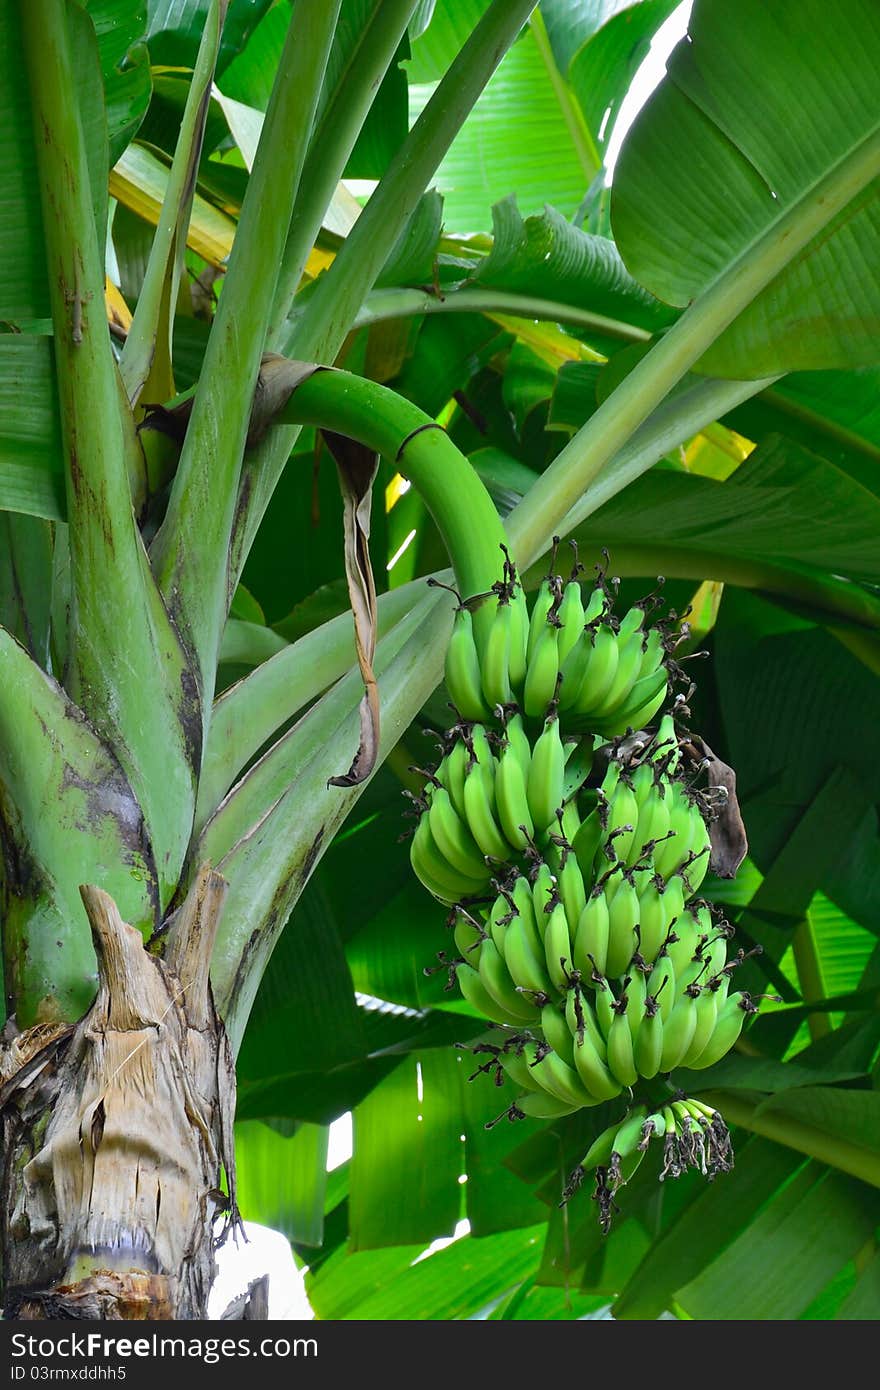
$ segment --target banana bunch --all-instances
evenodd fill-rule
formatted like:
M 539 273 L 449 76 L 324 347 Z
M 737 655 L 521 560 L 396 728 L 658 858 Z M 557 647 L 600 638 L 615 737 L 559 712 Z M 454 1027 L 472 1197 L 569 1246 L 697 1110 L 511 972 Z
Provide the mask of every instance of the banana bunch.
M 668 692 L 674 642 L 668 624 L 646 625 L 652 598 L 635 605 L 619 620 L 612 611 L 617 586 L 601 573 L 586 593 L 577 561 L 567 582 L 551 570 L 529 607 L 506 550 L 502 578 L 481 601 L 458 605 L 446 663 L 446 682 L 459 719 L 443 736 L 441 761 L 425 778 L 411 850 L 412 869 L 429 892 L 448 907 L 456 955 L 438 957 L 473 1009 L 499 1030 L 499 1040 L 474 1045 L 491 1058 L 477 1069 L 515 1086 L 515 1099 L 499 1118 L 553 1120 L 627 1096 L 627 1114 L 600 1135 L 573 1176 L 573 1184 L 594 1168 L 600 1217 L 607 1230 L 615 1191 L 632 1176 L 654 1137 L 664 1142 L 661 1180 L 695 1166 L 711 1176 L 733 1164 L 726 1127 L 718 1113 L 674 1090 L 671 1073 L 708 1068 L 728 1053 L 758 1005 L 746 991 L 731 989 L 732 978 L 748 953 L 729 949 L 734 929 L 698 894 L 708 869 L 715 804 L 690 739 L 680 738 L 674 716 L 687 709 L 679 695 L 671 712 L 658 716 Z
M 459 604 L 446 657 L 445 680 L 452 701 L 462 720 L 484 724 L 498 717 L 497 712 L 513 705 L 529 720 L 544 720 L 556 700 L 571 729 L 587 729 L 607 739 L 647 724 L 667 698 L 669 674 L 666 660 L 672 644 L 663 626 L 645 627 L 653 597 L 632 606 L 621 620 L 612 610 L 613 587 L 600 572 L 592 590 L 585 594 L 577 561 L 567 583 L 553 571 L 543 580 L 529 611 L 514 565 L 505 551 L 503 577 L 479 603 Z
M 677 1177 L 691 1167 L 711 1178 L 734 1167 L 728 1128 L 718 1111 L 700 1101 L 681 1097 L 650 1112 L 645 1104 L 633 1105 L 623 1119 L 612 1124 L 597 1137 L 581 1162 L 572 1173 L 562 1199 L 563 1205 L 580 1186 L 589 1170 L 596 1173 L 595 1198 L 603 1231 L 609 1231 L 616 1192 L 632 1178 L 644 1159 L 653 1139 L 663 1139 L 663 1165 L 658 1178 Z
M 416 802 L 420 816 L 411 847 L 411 863 L 418 878 L 431 893 L 446 905 L 480 896 L 501 867 L 545 842 L 565 801 L 584 778 L 582 758 L 576 756 L 567 772 L 576 745 L 563 745 L 557 714 L 551 710 L 533 746 L 518 714 L 510 714 L 500 734 L 481 724 L 463 724 L 450 731 L 451 744 L 435 771 L 430 775 L 422 800 Z

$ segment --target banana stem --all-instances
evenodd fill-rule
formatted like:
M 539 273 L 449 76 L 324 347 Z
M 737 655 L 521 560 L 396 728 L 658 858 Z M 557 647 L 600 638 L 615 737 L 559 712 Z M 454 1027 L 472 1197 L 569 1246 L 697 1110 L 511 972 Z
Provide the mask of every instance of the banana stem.
M 353 439 L 386 458 L 417 488 L 435 520 L 450 558 L 463 599 L 488 591 L 502 572 L 501 544 L 506 544 L 506 533 L 489 495 L 470 463 L 431 417 L 387 387 L 342 371 L 319 369 L 297 386 L 276 418 L 279 423 L 318 426 Z
M 373 291 L 368 295 L 355 320 L 354 327 L 360 327 L 392 318 L 462 312 L 469 313 L 504 314 L 556 323 L 566 323 L 593 330 L 625 342 L 648 342 L 651 336 L 649 331 L 590 311 L 574 305 L 519 293 L 475 286 L 449 292 L 440 297 L 431 291 L 411 288 L 386 288 Z
M 732 1092 L 718 1090 L 700 1094 L 698 1098 L 718 1109 L 727 1121 L 834 1167 L 876 1187 L 880 1187 L 880 1155 L 850 1141 L 828 1134 L 797 1118 L 763 1109 L 761 1104 L 752 1102 Z

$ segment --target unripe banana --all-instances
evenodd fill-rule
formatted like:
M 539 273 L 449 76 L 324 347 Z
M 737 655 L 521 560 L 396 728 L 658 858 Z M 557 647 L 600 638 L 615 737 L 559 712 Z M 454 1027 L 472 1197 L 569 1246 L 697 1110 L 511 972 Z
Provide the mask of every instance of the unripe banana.
M 591 1033 L 586 1028 L 583 1032 L 574 1034 L 574 1067 L 582 1083 L 598 1103 L 611 1100 L 621 1093 L 622 1087 L 618 1080 L 612 1073 L 600 1052 Z
M 456 913 L 453 934 L 456 948 L 465 961 L 469 961 L 472 957 L 478 959 L 477 953 L 486 933 L 480 924 L 466 912 L 460 910 Z
M 655 789 L 640 802 L 636 795 L 638 809 L 635 834 L 632 848 L 627 862 L 632 865 L 639 857 L 644 846 L 653 841 L 659 843 L 665 840 L 670 828 L 669 819 L 669 810 L 667 798 Z
M 609 797 L 607 833 L 613 835 L 615 855 L 626 864 L 630 851 L 634 845 L 636 837 L 636 828 L 639 818 L 639 809 L 634 793 L 620 772 L 619 765 L 612 763 L 609 767 L 609 772 L 603 783 L 603 789 Z M 607 784 L 611 781 L 611 768 L 617 768 L 617 773 L 610 788 Z
M 573 1039 L 577 1041 L 586 1036 L 600 1060 L 604 1063 L 607 1055 L 606 1043 L 590 1001 L 591 995 L 581 986 L 576 986 L 567 991 L 564 1003 L 565 1022 Z M 589 1089 L 595 1089 L 590 1084 Z
M 682 1055 L 677 1065 L 685 1067 L 692 1067 L 694 1062 L 705 1050 L 713 1034 L 718 1017 L 718 999 L 711 989 L 706 988 L 701 990 L 694 1004 L 695 1021 L 693 1035 L 689 1045 Z
M 509 1026 L 519 1027 L 522 1023 L 522 1019 L 509 1013 L 499 1006 L 495 998 L 487 991 L 477 970 L 467 963 L 460 963 L 456 969 L 456 978 L 463 997 L 468 1001 L 478 1014 L 492 1021 Z
M 559 663 L 561 667 L 566 657 L 579 638 L 584 625 L 585 617 L 582 589 L 578 579 L 573 576 L 564 586 L 557 614 L 560 626 L 558 647 Z
M 495 600 L 495 610 L 486 634 L 485 644 L 479 654 L 482 690 L 490 711 L 498 705 L 506 705 L 512 702 L 514 697 L 510 676 L 510 662 L 512 615 L 512 608 L 506 593 L 500 593 Z
M 510 682 L 516 697 L 521 694 L 527 668 L 527 651 L 529 627 L 529 613 L 522 586 L 517 583 L 510 601 L 511 613 L 510 630 L 509 669 Z
M 517 988 L 527 990 L 535 994 L 551 995 L 551 984 L 548 978 L 543 958 L 537 952 L 530 937 L 525 921 L 521 915 L 516 914 L 508 925 L 504 939 L 504 958 L 512 982 Z
M 591 716 L 599 721 L 609 716 L 626 701 L 635 683 L 639 676 L 643 652 L 643 634 L 638 631 L 627 636 L 619 633 L 617 638 L 618 656 L 614 677 L 602 698 L 596 701 L 591 711 Z
M 659 999 L 661 1013 L 665 1022 L 673 1012 L 678 994 L 678 989 L 673 965 L 668 955 L 662 954 L 657 958 L 647 982 L 646 997 L 650 995 Z
M 590 895 L 578 920 L 572 947 L 573 964 L 587 980 L 595 968 L 603 977 L 606 973 L 609 936 L 609 919 L 608 904 L 603 891 Z
M 748 994 L 739 992 L 729 996 L 719 1013 L 710 1040 L 701 1054 L 687 1063 L 691 1069 L 703 1069 L 713 1065 L 727 1054 L 739 1037 L 747 1017 L 756 1011 Z
M 528 664 L 523 690 L 522 704 L 526 714 L 532 718 L 544 717 L 555 696 L 559 671 L 558 650 L 558 628 L 553 621 L 548 620 L 536 643 Z
M 432 789 L 429 802 L 428 821 L 433 838 L 444 858 L 460 873 L 479 881 L 482 877 L 487 884 L 491 873 L 467 827 L 459 817 L 445 788 L 440 786 Z
M 605 1129 L 593 1142 L 585 1157 L 581 1161 L 580 1166 L 585 1172 L 597 1167 L 607 1165 L 612 1155 L 614 1141 L 621 1122 L 616 1121 Z
M 571 947 L 569 925 L 564 906 L 559 900 L 549 915 L 544 940 L 544 946 L 547 969 L 551 982 L 558 991 L 564 992 L 568 987 L 573 967 L 571 956 Z
M 648 996 L 644 1014 L 638 1029 L 634 1044 L 634 1060 L 639 1075 L 648 1080 L 656 1076 L 660 1068 L 663 1048 L 664 1024 L 657 1000 L 654 996 Z
M 537 593 L 531 610 L 527 643 L 527 667 L 531 664 L 539 639 L 544 633 L 551 608 L 560 601 L 561 594 L 559 576 L 548 575 L 542 582 Z
M 557 895 L 556 878 L 547 862 L 542 860 L 535 875 L 532 885 L 532 898 L 537 931 L 543 942 L 546 934 L 548 919 Z
M 603 1037 L 606 1041 L 606 1051 L 607 1049 L 607 1039 L 614 1019 L 617 1002 L 607 981 L 596 985 L 593 1001 L 597 1022 Z
M 487 992 L 495 1001 L 498 1007 L 521 1023 L 537 1022 L 541 1012 L 522 994 L 517 991 L 512 981 L 504 959 L 490 937 L 481 944 L 479 966 L 479 976 Z
M 509 844 L 522 853 L 534 839 L 535 829 L 527 794 L 527 783 L 519 753 L 509 744 L 501 753 L 495 779 L 495 797 L 497 813 L 501 828 Z
M 528 1043 L 524 1049 L 524 1055 L 529 1063 L 530 1069 L 545 1090 L 567 1104 L 583 1106 L 590 1106 L 596 1103 L 595 1099 L 585 1088 L 575 1070 L 567 1065 L 557 1053 L 543 1045 Z
M 545 1092 L 540 1092 L 518 1097 L 515 1103 L 516 1107 L 527 1117 L 540 1119 L 555 1119 L 568 1115 L 583 1107 L 579 1105 L 570 1105 Z
M 647 882 L 642 884 L 639 891 L 639 948 L 644 958 L 649 961 L 656 961 L 667 935 L 669 925 L 663 899 L 659 890 L 655 876 L 647 876 Z
M 660 1061 L 659 1070 L 665 1073 L 671 1071 L 680 1064 L 693 1042 L 698 1016 L 697 1006 L 699 1001 L 699 992 L 695 995 L 688 990 L 676 998 L 674 1008 L 664 1023 L 663 1034 L 663 1044 Z
M 486 924 L 488 934 L 494 942 L 499 952 L 503 954 L 506 935 L 512 912 L 509 900 L 505 892 L 499 892 L 492 903 L 487 917 Z
M 572 938 L 586 903 L 586 893 L 584 881 L 576 856 L 569 850 L 563 853 L 563 862 L 557 873 L 557 886 L 567 917 Z
M 596 720 L 596 731 L 606 737 L 622 734 L 629 728 L 636 730 L 647 726 L 667 699 L 669 687 L 665 669 L 659 673 L 636 682 L 625 703 L 601 721 Z
M 563 1013 L 557 1004 L 550 1002 L 543 1007 L 541 1013 L 541 1030 L 547 1043 L 570 1067 L 574 1067 L 574 1041 Z
M 634 1153 L 642 1137 L 642 1129 L 647 1116 L 647 1107 L 641 1104 L 634 1107 L 618 1127 L 612 1143 L 612 1155 L 616 1154 L 622 1159 Z
M 616 634 L 608 624 L 602 622 L 591 631 L 591 649 L 584 673 L 573 700 L 567 707 L 585 720 L 591 716 L 595 707 L 604 697 L 615 677 L 618 659 L 618 646 Z
M 510 859 L 510 848 L 495 819 L 494 811 L 495 806 L 494 780 L 480 763 L 470 766 L 465 778 L 464 789 L 464 803 L 468 827 L 481 852 L 490 858 L 503 863 Z
M 623 1086 L 632 1087 L 638 1079 L 638 1072 L 635 1064 L 632 1037 L 625 1009 L 618 1009 L 614 1013 L 607 1037 L 607 1060 L 609 1069 L 613 1075 Z
M 546 1094 L 540 1080 L 531 1069 L 522 1049 L 509 1047 L 500 1052 L 497 1059 L 500 1065 L 510 1080 L 516 1085 L 521 1087 L 526 1091 Z
M 464 805 L 464 782 L 470 754 L 467 745 L 463 739 L 457 737 L 450 750 L 444 757 L 436 774 L 447 790 L 455 810 L 463 820 L 466 815 Z
M 445 658 L 445 680 L 452 701 L 459 713 L 464 719 L 482 721 L 490 716 L 483 695 L 479 658 L 474 636 L 472 613 L 467 607 L 459 607 L 455 615 L 452 632 Z
M 410 861 L 416 875 L 431 894 L 440 901 L 450 906 L 467 898 L 479 895 L 484 887 L 479 880 L 463 875 L 452 867 L 441 853 L 431 833 L 428 816 L 423 814 L 415 831 L 410 848 Z
M 562 806 L 564 798 L 565 749 L 560 736 L 559 721 L 555 710 L 550 713 L 545 721 L 543 730 L 534 747 L 527 779 L 527 796 L 535 830 L 539 835 L 556 823 L 557 812 Z
M 627 973 L 631 960 L 638 947 L 638 937 L 635 929 L 640 917 L 639 897 L 632 881 L 623 875 L 617 880 L 613 880 L 617 885 L 608 902 L 609 924 L 609 941 L 606 962 L 607 974 L 612 978 L 620 977 Z

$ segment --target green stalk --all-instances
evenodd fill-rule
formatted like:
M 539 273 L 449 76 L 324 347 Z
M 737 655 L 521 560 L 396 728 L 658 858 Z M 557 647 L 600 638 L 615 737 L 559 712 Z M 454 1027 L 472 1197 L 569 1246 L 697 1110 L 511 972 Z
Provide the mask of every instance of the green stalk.
M 186 101 L 166 192 L 136 308 L 120 359 L 120 369 L 130 401 L 135 404 L 150 373 L 160 332 L 164 338 L 162 349 L 170 368 L 173 313 L 176 303 L 186 237 L 214 72 L 228 0 L 211 0 Z
M 427 291 L 408 288 L 388 288 L 370 292 L 355 319 L 353 327 L 360 327 L 392 318 L 418 316 L 438 313 L 473 312 L 509 314 L 523 318 L 570 324 L 599 332 L 626 342 L 648 342 L 652 336 L 649 331 L 564 303 L 517 293 L 477 287 L 449 291 L 441 297 Z
M 305 165 L 284 251 L 267 338 L 268 348 L 280 351 L 290 331 L 286 324 L 307 260 L 321 227 L 322 221 L 383 78 L 396 53 L 416 5 L 416 0 L 377 0 L 361 32 L 348 67 L 318 121 Z
M 71 575 L 67 689 L 120 759 L 142 809 L 156 853 L 163 902 L 176 881 L 188 837 L 194 799 L 193 763 L 198 754 L 197 723 L 185 658 L 152 578 L 132 511 L 127 465 L 130 450 L 137 449 L 133 419 L 112 355 L 104 304 L 104 275 L 88 173 L 85 139 L 79 110 L 69 22 L 91 24 L 75 5 L 69 8 L 62 0 L 30 0 L 20 6 L 24 54 L 31 90 L 47 269 L 54 328 L 53 339 L 65 465 Z
M 684 313 L 566 446 L 507 520 L 514 548 L 522 564 L 532 563 L 578 498 L 651 412 L 739 314 L 880 171 L 880 133 L 873 133 L 814 185 L 731 263 Z
M 167 513 L 152 549 L 154 570 L 196 659 L 206 716 L 210 708 L 221 636 L 234 583 L 229 581 L 226 565 L 248 423 L 277 276 L 337 16 L 340 0 L 297 0 L 243 204 L 226 280 L 213 326 Z
M 805 1003 L 813 1003 L 824 999 L 826 994 L 817 945 L 815 930 L 808 910 L 794 932 L 792 940 L 792 949 L 801 993 Z M 810 1012 L 807 1019 L 809 1032 L 813 1041 L 829 1035 L 834 1029 L 828 1013 Z
M 257 753 L 274 732 L 347 672 L 356 663 L 352 615 L 346 611 L 273 655 L 216 699 L 202 765 L 194 829 L 197 834 L 248 761 Z M 381 595 L 378 600 L 379 630 L 383 637 L 406 616 L 424 592 L 425 580 L 417 580 Z
M 701 1093 L 698 1098 L 718 1109 L 727 1121 L 836 1168 L 876 1187 L 880 1187 L 880 1154 L 837 1136 L 830 1135 L 795 1117 L 777 1114 L 737 1093 L 719 1090 Z
M 393 246 L 487 82 L 534 7 L 534 0 L 494 0 L 447 71 L 368 203 L 331 267 L 318 281 L 307 306 L 284 345 L 285 354 L 306 361 L 332 362 Z M 232 545 L 231 583 L 237 582 L 256 532 L 299 431 L 280 426 L 249 456 L 242 474 L 241 503 Z
M 449 555 L 462 596 L 466 598 L 488 591 L 501 574 L 500 544 L 506 544 L 506 534 L 490 496 L 471 465 L 440 426 L 416 406 L 387 387 L 335 369 L 316 371 L 296 387 L 277 418 L 285 423 L 323 427 L 357 441 L 385 457 L 417 488 L 433 517 Z
M 585 184 L 589 185 L 602 167 L 602 159 L 578 104 L 574 98 L 566 80 L 557 67 L 544 20 L 539 9 L 535 9 L 530 20 L 532 35 L 558 101 L 573 145 L 585 177 Z

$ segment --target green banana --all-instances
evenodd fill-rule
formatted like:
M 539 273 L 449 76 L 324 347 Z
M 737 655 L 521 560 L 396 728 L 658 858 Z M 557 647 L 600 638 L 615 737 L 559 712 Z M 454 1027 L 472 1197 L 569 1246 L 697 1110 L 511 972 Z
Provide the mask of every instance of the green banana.
M 557 872 L 557 888 L 566 912 L 572 937 L 578 924 L 583 910 L 586 905 L 586 891 L 583 877 L 576 857 L 569 849 L 563 852 L 563 861 Z
M 468 829 L 457 813 L 445 788 L 441 786 L 432 788 L 428 805 L 428 821 L 433 838 L 440 852 L 455 870 L 468 877 L 478 880 L 482 878 L 487 884 L 491 874 Z
M 522 1114 L 527 1117 L 541 1119 L 554 1119 L 569 1115 L 582 1108 L 579 1104 L 568 1104 L 543 1091 L 535 1094 L 529 1094 L 517 1098 L 515 1104 Z
M 604 1064 L 607 1056 L 606 1043 L 590 1000 L 590 995 L 582 985 L 575 985 L 567 991 L 564 1004 L 565 1021 L 571 1035 L 576 1042 L 585 1036 L 591 1044 L 598 1057 Z
M 551 988 L 543 958 L 536 950 L 523 916 L 518 914 L 513 917 L 505 932 L 503 951 L 506 966 L 514 986 L 536 994 L 550 995 Z
M 594 876 L 596 856 L 603 839 L 603 826 L 599 810 L 596 808 L 584 819 L 572 840 L 572 848 L 582 873 L 585 883 L 591 882 Z
M 617 1155 L 621 1159 L 628 1157 L 635 1152 L 642 1137 L 642 1131 L 647 1115 L 647 1107 L 641 1104 L 632 1108 L 624 1119 L 618 1126 L 612 1143 L 611 1156 Z
M 566 658 L 580 637 L 585 621 L 585 616 L 581 585 L 574 576 L 564 587 L 557 613 L 559 624 L 558 651 L 558 664 L 561 669 Z
M 663 1030 L 663 1043 L 660 1060 L 659 1071 L 667 1073 L 679 1065 L 693 1043 L 698 1017 L 699 991 L 695 994 L 688 990 L 678 997 L 670 1016 L 665 1020 Z
M 535 827 L 527 795 L 527 782 L 519 752 L 509 743 L 500 754 L 495 780 L 495 800 L 498 818 L 503 833 L 510 845 L 523 853 L 534 840 Z
M 602 977 L 606 975 L 609 934 L 609 917 L 607 901 L 603 891 L 591 894 L 577 922 L 572 949 L 573 964 L 587 980 L 595 968 Z
M 687 1048 L 682 1055 L 677 1065 L 691 1068 L 692 1064 L 705 1050 L 713 1034 L 718 1017 L 718 997 L 710 988 L 703 988 L 699 993 L 694 1005 L 695 1020 L 693 1036 Z
M 481 721 L 489 717 L 489 711 L 484 701 L 479 659 L 473 631 L 473 618 L 470 609 L 462 606 L 457 609 L 445 659 L 445 681 L 453 704 L 463 718 L 472 721 Z
M 591 716 L 598 721 L 611 715 L 617 708 L 625 702 L 639 676 L 643 652 L 643 636 L 640 631 L 636 631 L 627 636 L 619 632 L 617 636 L 618 656 L 614 676 L 603 696 L 595 701 L 591 710 Z
M 410 849 L 410 859 L 413 870 L 426 889 L 440 901 L 450 906 L 467 898 L 477 896 L 482 892 L 484 885 L 480 880 L 462 874 L 453 868 L 441 853 L 432 835 L 428 815 L 422 814 L 412 839 Z
M 529 612 L 522 587 L 518 582 L 513 585 L 513 592 L 510 599 L 511 614 L 510 623 L 509 672 L 510 683 L 516 696 L 521 692 L 527 669 L 527 654 L 529 623 Z
M 689 1057 L 687 1065 L 693 1069 L 703 1069 L 713 1065 L 727 1054 L 739 1037 L 747 1017 L 757 1011 L 746 992 L 738 992 L 729 996 L 718 1014 L 712 1034 L 704 1050 L 694 1058 Z
M 609 938 L 606 966 L 608 976 L 615 978 L 622 976 L 627 972 L 634 954 L 638 948 L 638 937 L 635 929 L 640 917 L 639 895 L 631 879 L 622 874 L 608 902 Z
M 632 1035 L 625 1010 L 625 996 L 622 996 L 615 1010 L 606 1039 L 608 1067 L 612 1074 L 623 1086 L 632 1087 L 638 1079 L 638 1072 L 635 1064 Z
M 453 930 L 453 938 L 457 949 L 461 956 L 467 960 L 470 955 L 478 950 L 486 935 L 485 929 L 468 913 L 459 908 L 456 912 Z
M 449 751 L 442 760 L 437 770 L 437 777 L 446 788 L 456 811 L 461 818 L 465 818 L 464 799 L 464 782 L 470 754 L 466 742 L 458 736 Z
M 608 624 L 604 622 L 591 629 L 591 648 L 580 683 L 572 701 L 567 707 L 584 718 L 591 716 L 595 707 L 604 697 L 615 677 L 619 653 L 616 634 Z
M 478 970 L 466 963 L 459 963 L 456 968 L 456 978 L 463 997 L 482 1016 L 500 1024 L 518 1027 L 522 1025 L 522 1019 L 509 1013 L 499 1006 L 495 998 L 486 990 Z
M 559 672 L 558 649 L 559 628 L 555 625 L 555 615 L 550 614 L 530 656 L 523 688 L 522 704 L 526 715 L 532 718 L 543 718 L 555 696 Z
M 514 698 L 510 675 L 510 661 L 512 618 L 512 607 L 506 591 L 497 595 L 495 611 L 488 628 L 484 645 L 479 654 L 482 691 L 490 709 L 512 703 Z
M 587 1090 L 576 1071 L 571 1067 L 554 1051 L 527 1044 L 525 1051 L 527 1058 L 531 1052 L 535 1060 L 530 1060 L 530 1066 L 544 1088 L 559 1099 L 571 1105 L 590 1106 L 597 1104 L 596 1098 Z
M 477 763 L 470 766 L 465 778 L 464 789 L 464 802 L 467 824 L 471 834 L 482 853 L 491 859 L 504 863 L 510 858 L 510 848 L 495 819 L 494 808 L 495 799 L 494 780 L 481 764 Z
M 551 1002 L 542 1007 L 540 1027 L 546 1041 L 562 1058 L 570 1067 L 574 1065 L 574 1042 L 564 1014 L 556 1003 Z
M 528 806 L 535 829 L 539 835 L 555 822 L 557 810 L 562 809 L 564 776 L 566 776 L 566 754 L 559 732 L 559 719 L 554 708 L 544 722 L 544 728 L 532 751 L 527 783 Z
M 644 1015 L 639 1025 L 634 1044 L 634 1060 L 639 1076 L 649 1080 L 656 1076 L 660 1068 L 663 1050 L 664 1022 L 656 996 L 649 995 L 646 1000 Z
M 549 915 L 544 938 L 544 947 L 547 969 L 551 982 L 558 991 L 563 992 L 568 988 L 572 968 L 571 947 L 569 925 L 564 906 L 559 900 Z
M 529 623 L 526 648 L 526 662 L 527 668 L 531 665 L 538 643 L 545 630 L 551 609 L 560 602 L 561 597 L 560 582 L 557 576 L 550 574 L 543 579 L 533 603 Z
M 557 895 L 556 878 L 546 861 L 542 860 L 539 865 L 532 884 L 532 898 L 534 913 L 538 933 L 543 943 L 546 933 L 548 919 Z
M 500 1009 L 521 1023 L 537 1022 L 540 1016 L 540 1012 L 537 1007 L 528 1001 L 524 995 L 518 992 L 510 977 L 504 958 L 491 938 L 487 938 L 481 945 L 478 968 L 479 976 L 488 994 L 493 998 Z

